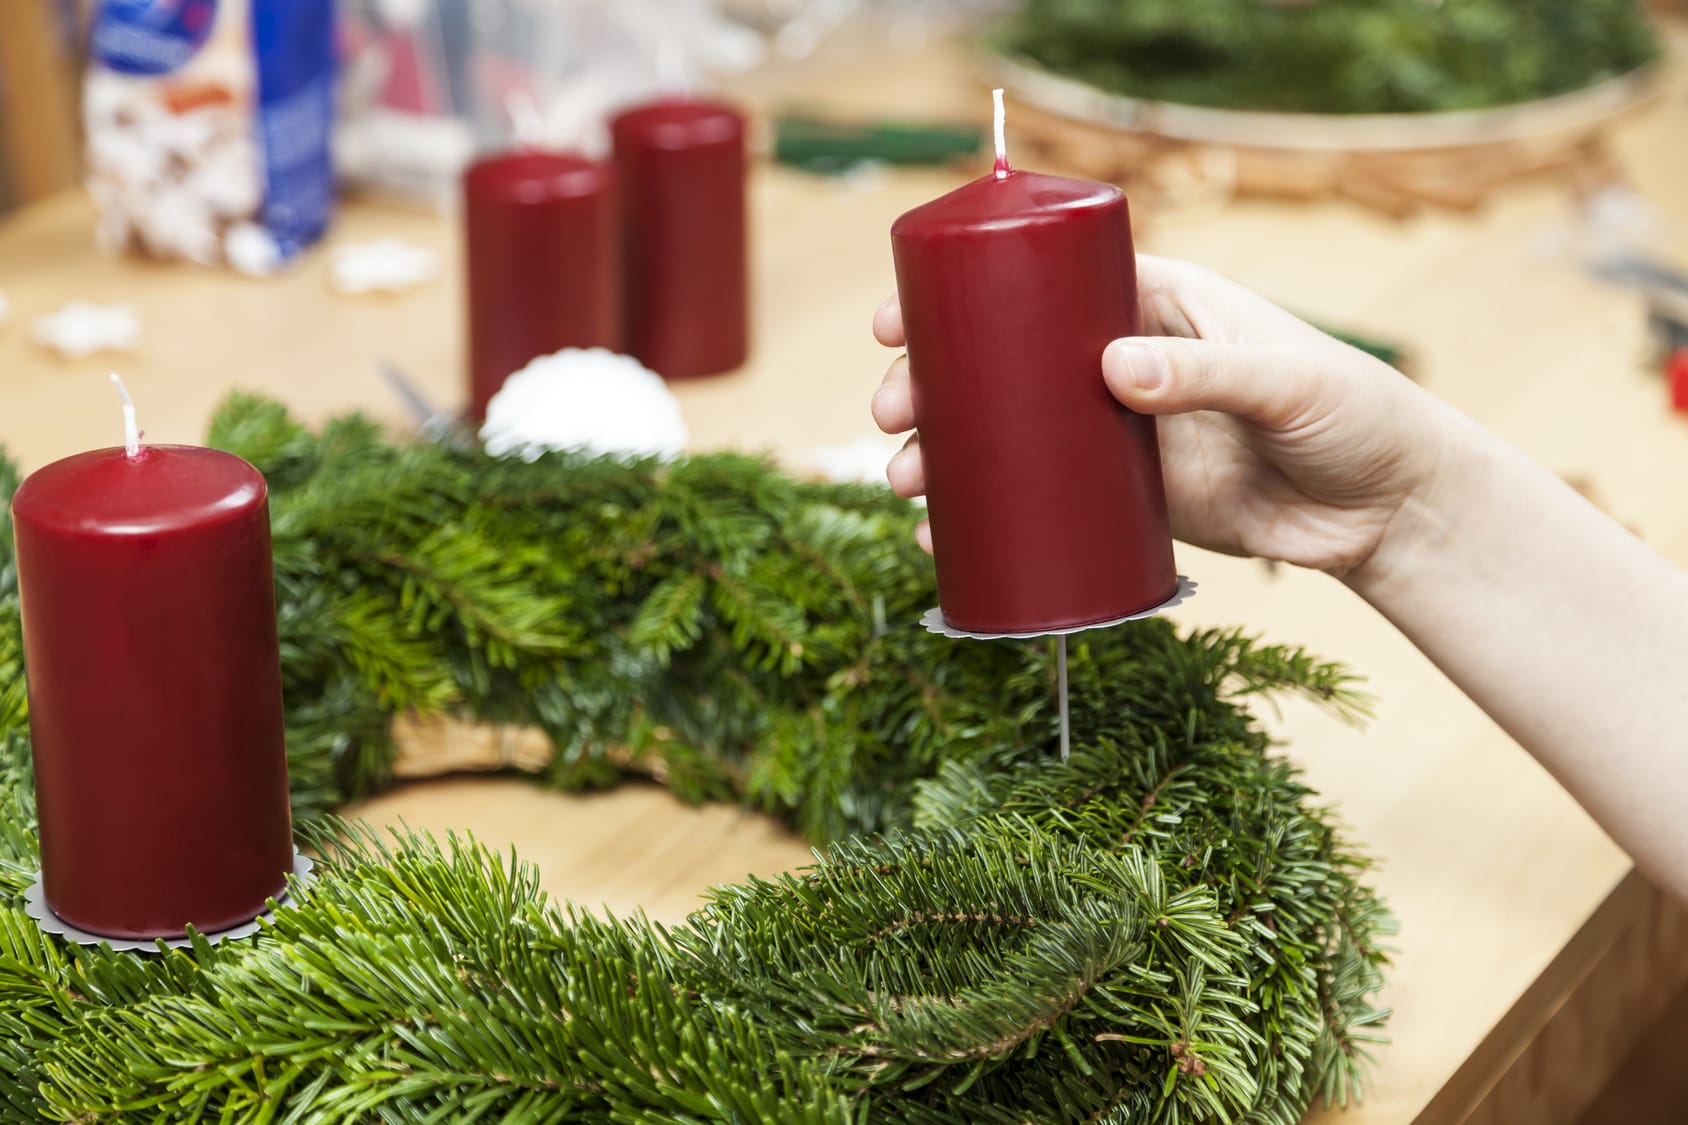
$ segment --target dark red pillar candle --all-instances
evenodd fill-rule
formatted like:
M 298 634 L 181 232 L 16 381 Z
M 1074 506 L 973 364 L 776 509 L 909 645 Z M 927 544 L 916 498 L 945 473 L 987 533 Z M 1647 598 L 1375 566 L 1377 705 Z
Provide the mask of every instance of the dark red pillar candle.
M 535 358 L 568 347 L 622 348 L 621 278 L 612 173 L 609 166 L 560 152 L 522 151 L 488 157 L 473 164 L 464 174 L 470 401 L 466 412 L 474 422 L 484 420 L 486 404 L 509 376 Z
M 1154 420 L 1126 410 L 1110 396 L 1101 374 L 1101 355 L 1110 340 L 1139 333 L 1134 254 L 1126 198 L 1112 186 L 1016 171 L 984 177 L 904 215 L 893 225 L 892 240 L 929 501 L 941 609 L 950 626 L 976 632 L 1038 632 L 1103 622 L 1155 606 L 1173 595 L 1177 584 Z
M 266 483 L 258 470 L 232 454 L 202 448 L 159 445 L 88 452 L 55 462 L 30 476 L 17 491 L 13 503 L 45 896 L 52 911 L 79 929 L 114 938 L 179 937 L 189 923 L 209 933 L 248 921 L 283 890 L 293 859 Z
M 716 102 L 671 98 L 625 111 L 612 120 L 615 160 L 621 196 L 628 351 L 653 371 L 670 378 L 714 374 L 741 367 L 748 353 L 744 118 L 734 109 Z

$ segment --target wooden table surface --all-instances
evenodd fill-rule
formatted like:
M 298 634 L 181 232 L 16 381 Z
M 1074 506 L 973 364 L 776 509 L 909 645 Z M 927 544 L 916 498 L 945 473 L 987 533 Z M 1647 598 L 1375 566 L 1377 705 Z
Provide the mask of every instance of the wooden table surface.
M 1180 569 L 1201 579 L 1201 596 L 1176 612 L 1189 625 L 1237 624 L 1351 663 L 1379 697 L 1378 720 L 1361 733 L 1297 704 L 1270 720 L 1315 784 L 1383 863 L 1376 879 L 1403 923 L 1386 1002 L 1396 1011 L 1367 1102 L 1339 1118 L 1354 1125 L 1462 1119 L 1641 915 L 1647 888 L 1629 882 L 1629 862 L 1545 773 L 1382 620 L 1332 579 L 1179 548 Z M 1208 263 L 1311 317 L 1409 341 L 1422 382 L 1559 471 L 1592 481 L 1610 508 L 1676 561 L 1688 563 L 1688 419 L 1670 414 L 1661 382 L 1647 367 L 1642 308 L 1635 295 L 1592 281 L 1548 250 L 1571 226 L 1573 204 L 1562 184 L 1510 189 L 1481 214 L 1387 221 L 1352 206 L 1238 203 L 1199 214 L 1155 216 L 1142 248 Z M 231 388 L 265 389 L 313 420 L 356 407 L 401 425 L 405 415 L 375 370 L 390 358 L 442 404 L 461 399 L 462 333 L 455 225 L 424 213 L 365 202 L 345 207 L 329 245 L 392 235 L 441 250 L 443 278 L 402 296 L 332 296 L 321 250 L 285 279 L 254 282 L 200 269 L 101 259 L 91 250 L 91 210 L 82 198 L 63 195 L 0 222 L 0 288 L 11 298 L 12 323 L 0 328 L 0 440 L 27 466 L 119 439 L 119 417 L 106 372 L 123 372 L 152 441 L 195 441 L 215 403 Z M 868 316 L 892 286 L 887 229 L 898 213 L 956 184 L 955 172 L 909 172 L 848 186 L 762 166 L 754 178 L 755 356 L 744 372 L 676 387 L 697 448 L 764 449 L 799 468 L 816 449 L 872 434 L 867 402 L 889 358 L 868 336 Z M 726 808 L 687 809 L 651 787 L 580 799 L 539 792 L 519 780 L 476 777 L 409 783 L 354 811 L 375 821 L 429 829 L 464 828 L 539 865 L 549 892 L 585 903 L 678 920 L 707 885 L 805 863 L 807 847 L 760 818 Z M 845 111 L 983 115 L 987 103 L 953 53 L 938 49 L 914 59 L 879 53 L 820 67 L 802 79 L 810 100 Z M 1688 253 L 1688 104 L 1679 75 L 1661 103 L 1621 128 L 1615 144 L 1636 185 L 1676 226 L 1662 252 Z M 139 351 L 66 362 L 28 340 L 28 322 L 72 299 L 135 304 L 145 326 Z M 753 104 L 784 96 L 789 76 L 743 92 Z

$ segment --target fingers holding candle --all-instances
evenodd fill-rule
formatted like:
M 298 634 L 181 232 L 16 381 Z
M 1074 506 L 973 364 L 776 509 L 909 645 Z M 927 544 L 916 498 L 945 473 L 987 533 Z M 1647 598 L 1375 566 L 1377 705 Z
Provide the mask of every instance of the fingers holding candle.
M 893 363 L 873 400 L 872 411 L 876 422 L 888 435 L 910 431 L 915 425 L 908 361 L 905 355 Z M 911 434 L 904 446 L 891 458 L 886 468 L 887 479 L 896 495 L 911 499 L 924 495 L 926 484 L 918 434 Z
M 1310 327 L 1293 315 L 1236 282 L 1192 263 L 1139 253 L 1135 261 L 1140 297 L 1143 335 L 1175 337 L 1252 346 L 1277 341 L 1288 345 L 1305 337 Z
M 1113 340 L 1103 353 L 1102 370 L 1110 391 L 1119 402 L 1142 414 L 1167 415 L 1214 412 L 1267 433 L 1285 434 L 1316 427 L 1335 410 L 1353 417 L 1367 433 L 1389 428 L 1403 383 L 1385 364 L 1331 337 L 1242 286 L 1198 266 L 1144 255 L 1137 258 L 1143 325 L 1140 335 Z
M 1449 435 L 1459 424 L 1439 402 L 1379 360 L 1335 339 L 1232 281 L 1188 263 L 1143 256 L 1137 259 L 1143 325 L 1138 333 L 1109 342 L 1103 354 L 1101 372 L 1113 397 L 1135 412 L 1156 416 L 1172 530 L 1183 541 L 1222 552 L 1262 557 L 1348 576 L 1387 549 L 1386 534 L 1401 509 L 1436 491 Z
M 877 341 L 886 347 L 903 347 L 905 341 L 901 307 L 898 295 L 894 293 L 876 309 L 873 319 L 873 333 Z
M 887 466 L 886 475 L 893 491 L 899 496 L 910 499 L 923 495 L 926 490 L 926 480 L 921 454 L 918 433 L 911 436 L 900 451 L 893 456 Z
M 913 410 L 912 393 L 907 356 L 903 356 L 894 362 L 888 370 L 872 401 L 871 410 L 876 424 L 887 434 L 899 434 L 913 429 L 916 423 Z
M 900 434 L 913 429 L 915 424 L 908 356 L 904 355 L 893 361 L 873 398 L 871 409 L 876 424 L 887 434 Z M 906 444 L 888 463 L 886 471 L 887 480 L 896 494 L 911 499 L 925 495 L 926 488 L 924 468 L 920 455 L 918 434 L 911 436 Z M 878 342 L 887 347 L 901 347 L 905 342 L 899 297 L 894 293 L 876 309 L 873 319 L 873 333 Z M 930 520 L 922 520 L 915 529 L 916 543 L 929 554 L 934 550 Z
M 1182 414 L 1197 411 L 1214 411 L 1237 416 L 1271 429 L 1288 430 L 1299 424 L 1315 400 L 1312 368 L 1269 348 L 1245 348 L 1205 341 L 1170 338 L 1126 338 L 1113 341 L 1103 353 L 1102 371 L 1111 392 L 1123 404 L 1143 414 Z
M 1345 356 L 1331 354 L 1340 346 L 1282 309 L 1228 279 L 1192 264 L 1140 254 L 1136 259 L 1144 325 L 1140 336 L 1113 340 L 1103 354 L 1102 370 L 1110 391 L 1123 404 L 1141 413 L 1163 415 L 1210 411 L 1232 416 L 1269 431 L 1285 432 L 1306 423 L 1327 402 L 1343 393 L 1330 374 L 1346 370 Z
M 907 357 L 900 357 L 891 367 L 873 401 L 873 414 L 878 425 L 887 433 L 895 434 L 909 431 L 914 424 Z M 911 434 L 904 446 L 890 460 L 886 468 L 886 478 L 894 493 L 907 499 L 913 499 L 926 495 L 926 481 L 918 434 Z M 919 546 L 929 554 L 933 551 L 932 531 L 928 520 L 922 520 L 915 529 L 915 538 Z

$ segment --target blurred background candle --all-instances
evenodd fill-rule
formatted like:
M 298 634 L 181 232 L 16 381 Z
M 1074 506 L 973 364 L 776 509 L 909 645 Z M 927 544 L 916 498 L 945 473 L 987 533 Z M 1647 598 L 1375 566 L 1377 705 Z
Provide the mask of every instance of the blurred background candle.
M 717 102 L 681 97 L 669 97 L 620 112 L 611 122 L 616 168 L 620 186 L 628 350 L 648 367 L 669 378 L 721 373 L 742 366 L 748 353 L 744 119 L 737 110 Z
M 950 626 L 976 632 L 1036 632 L 1107 621 L 1151 607 L 1173 595 L 1176 579 L 1154 420 L 1126 410 L 1111 397 L 1101 375 L 1101 354 L 1111 339 L 1140 333 L 1134 252 L 1126 197 L 1113 186 L 1010 170 L 1002 152 L 999 115 L 998 170 L 899 217 L 892 238 L 928 496 L 941 608 Z
M 179 937 L 189 924 L 210 933 L 248 921 L 282 890 L 293 859 L 266 481 L 256 469 L 236 456 L 206 448 L 162 445 L 94 450 L 54 462 L 26 479 L 13 502 L 44 883 L 47 903 L 62 919 L 83 930 L 115 938 Z
M 567 347 L 622 348 L 621 280 L 611 171 L 607 165 L 564 153 L 530 150 L 493 155 L 471 165 L 463 176 L 470 392 L 467 414 L 476 423 L 484 419 L 487 403 L 506 378 L 534 358 Z

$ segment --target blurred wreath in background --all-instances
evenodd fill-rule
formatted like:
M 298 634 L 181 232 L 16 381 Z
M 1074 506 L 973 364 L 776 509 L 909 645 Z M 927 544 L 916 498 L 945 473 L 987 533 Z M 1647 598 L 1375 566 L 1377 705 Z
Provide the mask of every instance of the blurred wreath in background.
M 1636 0 L 1027 0 L 988 39 L 995 50 L 1024 62 L 1126 97 L 1218 108 L 1335 114 L 1436 112 L 1496 107 L 1569 93 L 1642 68 L 1660 55 L 1661 47 L 1646 5 Z

